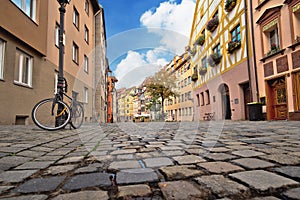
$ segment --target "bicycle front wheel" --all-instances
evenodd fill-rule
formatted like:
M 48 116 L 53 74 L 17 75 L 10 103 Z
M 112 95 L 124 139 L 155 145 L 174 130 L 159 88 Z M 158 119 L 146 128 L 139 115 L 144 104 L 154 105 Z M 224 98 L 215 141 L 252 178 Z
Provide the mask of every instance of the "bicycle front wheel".
M 69 106 L 65 103 L 61 101 L 58 101 L 53 98 L 48 98 L 50 99 L 45 99 L 41 101 L 35 105 L 32 111 L 32 118 L 34 123 L 39 127 L 45 130 L 54 131 L 54 130 L 58 130 L 63 128 L 67 125 L 71 118 Z
M 84 111 L 83 107 L 80 103 L 76 102 L 74 102 L 71 108 L 71 113 L 72 113 L 71 117 L 71 121 L 70 123 L 73 128 L 76 129 L 80 128 L 81 124 L 82 125 L 84 118 Z

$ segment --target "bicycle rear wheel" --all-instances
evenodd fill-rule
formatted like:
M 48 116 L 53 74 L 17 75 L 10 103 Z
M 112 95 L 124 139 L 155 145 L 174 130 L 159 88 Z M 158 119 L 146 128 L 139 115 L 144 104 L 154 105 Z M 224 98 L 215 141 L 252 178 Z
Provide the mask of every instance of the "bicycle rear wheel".
M 50 99 L 45 99 L 37 103 L 34 107 L 32 111 L 32 118 L 34 123 L 39 127 L 45 130 L 47 130 L 52 131 L 61 129 L 65 127 L 67 123 L 69 123 L 71 117 L 70 113 L 70 109 L 68 105 L 65 103 L 61 101 L 57 101 L 53 98 L 48 98 Z M 59 113 L 58 111 L 59 107 L 63 108 L 62 109 Z
M 73 128 L 76 129 L 80 128 L 81 124 L 82 125 L 84 118 L 84 111 L 83 107 L 80 103 L 76 102 L 73 102 L 73 104 L 71 108 L 71 110 L 72 116 L 71 114 L 71 119 L 70 123 Z

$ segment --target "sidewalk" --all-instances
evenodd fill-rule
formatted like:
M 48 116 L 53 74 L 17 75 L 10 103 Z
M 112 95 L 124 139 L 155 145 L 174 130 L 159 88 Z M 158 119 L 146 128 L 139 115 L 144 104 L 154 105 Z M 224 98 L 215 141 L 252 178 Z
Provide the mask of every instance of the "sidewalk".
M 85 125 L 78 130 L 65 130 L 54 132 L 43 131 L 34 126 L 0 126 L 0 199 L 26 200 L 32 199 L 36 200 L 53 199 L 57 200 L 70 199 L 97 199 L 101 200 L 110 199 L 182 200 L 191 199 L 300 199 L 300 123 L 287 121 L 267 122 L 234 122 L 228 121 L 224 123 L 211 121 L 196 123 L 128 123 L 97 125 Z

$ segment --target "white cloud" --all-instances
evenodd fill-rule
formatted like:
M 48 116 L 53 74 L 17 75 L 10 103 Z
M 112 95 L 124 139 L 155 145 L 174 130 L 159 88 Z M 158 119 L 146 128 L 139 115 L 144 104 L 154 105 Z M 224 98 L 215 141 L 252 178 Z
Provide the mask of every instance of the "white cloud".
M 133 51 L 128 51 L 126 58 L 123 59 L 117 66 L 115 72 L 115 74 L 118 80 L 116 87 L 119 88 L 125 87 L 128 88 L 133 86 L 137 86 L 143 82 L 146 77 L 151 76 L 160 69 L 160 68 L 168 63 L 163 57 L 164 56 L 164 52 L 162 50 L 158 49 L 154 49 L 148 51 L 144 54 Z
M 192 24 L 193 16 L 194 12 L 195 4 L 194 0 L 182 0 L 180 4 L 178 4 L 171 0 L 161 3 L 160 6 L 153 11 L 153 9 L 147 11 L 140 17 L 140 21 L 143 26 L 150 28 L 158 28 L 168 29 L 179 33 L 189 37 Z
M 188 44 L 188 40 L 190 33 L 195 5 L 195 0 L 183 0 L 177 4 L 174 0 L 170 0 L 162 3 L 156 8 L 146 11 L 140 18 L 141 25 L 146 28 L 148 32 L 153 33 L 160 38 L 158 45 L 145 53 L 140 53 L 136 51 L 129 50 L 126 57 L 116 66 L 115 74 L 118 79 L 117 88 L 126 87 L 137 86 L 147 77 L 152 75 L 162 67 L 166 65 L 171 60 L 166 60 L 165 55 L 167 54 L 179 55 L 184 52 L 184 47 Z M 145 38 L 145 41 L 151 41 L 150 36 L 146 35 L 142 30 L 136 31 L 142 34 L 137 38 Z M 135 47 L 131 49 L 140 49 L 147 48 L 150 46 L 139 46 L 138 48 L 133 45 L 136 44 L 141 44 L 137 42 L 129 43 Z

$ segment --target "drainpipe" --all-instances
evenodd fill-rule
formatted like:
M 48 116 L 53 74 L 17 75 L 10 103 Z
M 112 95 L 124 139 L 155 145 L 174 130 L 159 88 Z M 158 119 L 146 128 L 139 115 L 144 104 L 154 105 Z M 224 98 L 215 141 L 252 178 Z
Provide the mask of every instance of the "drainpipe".
M 252 35 L 251 33 L 251 38 L 253 42 L 252 53 L 253 51 L 253 59 L 254 63 L 253 61 L 254 72 L 256 88 L 256 97 L 258 102 L 260 102 L 259 95 L 258 81 L 257 72 L 256 54 L 255 49 L 256 49 L 255 46 L 254 30 L 253 19 L 253 12 L 252 14 L 253 9 L 252 4 L 252 0 L 248 1 L 250 2 L 250 15 L 251 21 L 250 19 L 251 25 L 251 29 Z
M 251 71 L 250 62 L 249 53 L 250 55 L 249 50 L 249 42 L 248 25 L 248 17 L 247 19 L 248 14 L 247 11 L 248 13 L 247 4 L 247 0 L 244 0 L 245 17 L 245 21 L 246 31 L 245 30 L 246 38 L 246 44 L 247 60 L 247 66 L 249 82 L 250 94 L 250 101 L 253 102 L 253 93 L 252 88 Z M 251 5 L 251 2 L 250 3 Z M 251 14 L 251 11 L 250 12 Z

